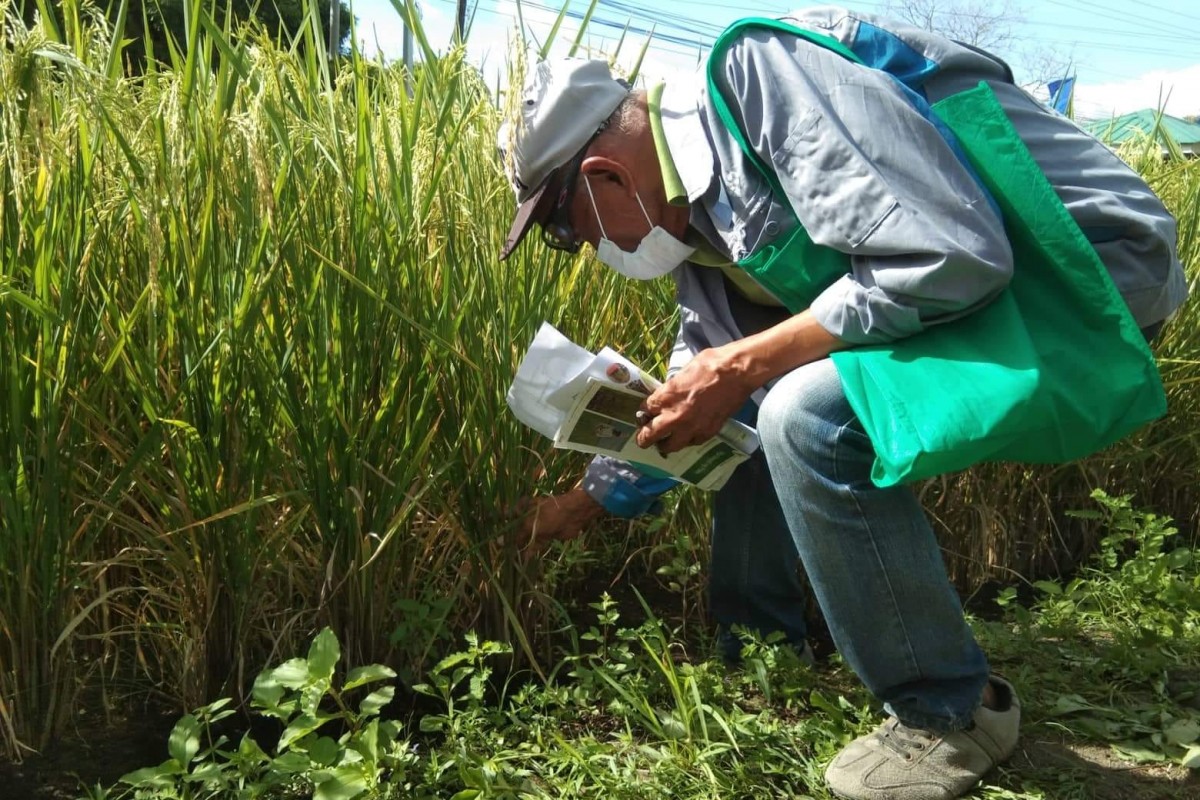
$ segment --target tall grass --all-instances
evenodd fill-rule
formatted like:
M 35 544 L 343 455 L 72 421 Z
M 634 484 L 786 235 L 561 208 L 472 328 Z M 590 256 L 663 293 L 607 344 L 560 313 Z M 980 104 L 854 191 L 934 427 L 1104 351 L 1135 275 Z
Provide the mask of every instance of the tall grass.
M 121 52 L 98 13 L 68 1 L 64 16 L 81 22 L 63 31 L 20 26 L 10 9 L 0 41 L 0 192 L 0 315 L 0 459 L 0 732 L 9 756 L 46 745 L 84 688 L 119 697 L 149 677 L 163 695 L 185 704 L 241 688 L 267 658 L 290 651 L 319 624 L 332 623 L 355 658 L 415 664 L 451 629 L 466 625 L 521 643 L 536 662 L 531 637 L 551 607 L 513 550 L 511 509 L 529 491 L 558 489 L 579 470 L 580 461 L 559 457 L 509 415 L 502 398 L 522 351 L 545 316 L 588 345 L 620 341 L 649 356 L 669 342 L 669 299 L 646 302 L 582 259 L 566 260 L 534 245 L 501 266 L 495 259 L 514 205 L 493 150 L 499 112 L 477 73 L 455 52 L 440 58 L 429 52 L 415 75 L 350 54 L 333 69 L 310 30 L 292 52 L 251 31 L 231 37 L 198 2 L 189 7 L 192 48 L 135 80 L 121 76 Z

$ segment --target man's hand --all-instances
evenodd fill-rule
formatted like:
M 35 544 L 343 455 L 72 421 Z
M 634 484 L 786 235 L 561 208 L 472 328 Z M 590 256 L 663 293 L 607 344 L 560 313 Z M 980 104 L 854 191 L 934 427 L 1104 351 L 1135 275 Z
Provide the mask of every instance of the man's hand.
M 536 499 L 529 502 L 520 530 L 522 549 L 541 550 L 550 541 L 565 541 L 577 538 L 587 527 L 604 513 L 604 508 L 581 488 L 577 487 L 565 493 Z
M 755 391 L 770 381 L 801 365 L 823 358 L 847 345 L 829 333 L 817 323 L 811 312 L 806 310 L 764 331 L 720 347 L 702 351 L 678 373 L 650 396 L 641 406 L 650 419 L 637 431 L 637 444 L 642 447 L 656 446 L 665 455 L 688 446 L 701 443 L 714 436 L 726 420 L 734 415 Z
M 730 351 L 725 348 L 713 348 L 702 351 L 679 372 L 643 401 L 642 410 L 651 418 L 637 430 L 637 444 L 642 448 L 656 445 L 660 452 L 667 454 L 704 442 L 716 435 L 722 425 L 742 407 L 755 389 L 730 357 Z

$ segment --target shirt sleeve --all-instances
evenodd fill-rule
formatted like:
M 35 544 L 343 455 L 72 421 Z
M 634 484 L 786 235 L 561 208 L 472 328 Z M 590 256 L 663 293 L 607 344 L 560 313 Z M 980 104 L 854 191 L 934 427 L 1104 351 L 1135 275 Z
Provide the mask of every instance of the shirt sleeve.
M 672 377 L 685 367 L 694 357 L 693 349 L 688 345 L 685 333 L 689 316 L 694 317 L 694 313 L 685 308 L 681 307 L 681 320 L 668 362 L 668 379 Z
M 610 457 L 597 455 L 590 463 L 586 470 L 582 484 L 585 491 L 609 513 L 619 517 L 630 518 L 657 511 L 660 507 L 659 498 L 680 482 L 669 476 L 644 473 L 634 465 Z
M 1006 287 L 1012 276 L 1012 255 L 997 209 L 959 153 L 948 144 L 928 115 L 928 105 L 886 73 L 856 64 L 820 46 L 787 34 L 749 30 L 726 51 L 723 74 L 731 110 L 744 130 L 748 143 L 777 176 L 791 208 L 814 242 L 850 254 L 851 272 L 827 288 L 811 305 L 815 318 L 828 332 L 852 344 L 883 343 L 912 335 L 931 325 L 961 317 L 985 305 Z

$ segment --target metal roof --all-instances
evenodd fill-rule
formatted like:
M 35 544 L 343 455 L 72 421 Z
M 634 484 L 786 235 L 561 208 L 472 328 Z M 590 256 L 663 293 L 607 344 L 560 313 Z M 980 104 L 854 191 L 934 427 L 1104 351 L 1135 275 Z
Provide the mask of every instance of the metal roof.
M 1200 124 L 1190 123 L 1184 120 L 1164 114 L 1160 118 L 1158 112 L 1152 109 L 1144 109 L 1113 118 L 1081 122 L 1081 127 L 1101 139 L 1112 144 L 1121 144 L 1138 135 L 1148 136 L 1155 130 L 1156 124 L 1179 145 L 1200 144 Z

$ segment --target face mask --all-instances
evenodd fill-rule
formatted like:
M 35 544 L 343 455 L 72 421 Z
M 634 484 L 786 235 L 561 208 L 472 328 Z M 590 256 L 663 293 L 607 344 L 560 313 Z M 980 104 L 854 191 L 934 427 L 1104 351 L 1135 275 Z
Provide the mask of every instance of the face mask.
M 597 250 L 597 256 L 600 261 L 624 276 L 639 280 L 650 280 L 668 274 L 691 256 L 695 249 L 677 239 L 661 227 L 653 225 L 638 194 L 634 193 L 651 229 L 648 235 L 642 239 L 635 251 L 631 253 L 621 249 L 607 237 L 594 200 L 589 179 L 585 175 L 585 183 L 602 235 Z

